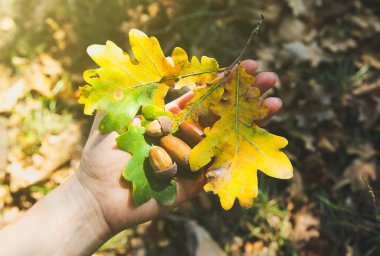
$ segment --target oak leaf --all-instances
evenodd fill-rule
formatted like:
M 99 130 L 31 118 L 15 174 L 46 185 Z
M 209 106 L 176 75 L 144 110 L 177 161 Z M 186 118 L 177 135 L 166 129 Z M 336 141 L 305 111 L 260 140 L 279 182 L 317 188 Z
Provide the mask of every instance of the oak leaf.
M 230 209 L 237 197 L 242 207 L 250 207 L 258 193 L 257 171 L 259 170 L 272 177 L 283 179 L 292 178 L 292 165 L 284 153 L 279 150 L 287 145 L 287 139 L 269 133 L 256 125 L 254 121 L 264 118 L 267 113 L 267 108 L 259 98 L 260 94 L 259 89 L 252 86 L 254 76 L 247 74 L 244 69 L 239 69 L 224 86 L 224 90 L 219 103 L 214 105 L 214 111 L 221 117 L 212 127 L 205 129 L 206 138 L 193 148 L 190 155 L 190 166 L 193 171 L 198 170 L 213 161 L 206 174 L 208 182 L 203 189 L 211 191 L 219 195 L 221 204 L 224 209 Z
M 221 86 L 224 78 L 213 83 L 209 83 L 204 86 L 197 87 L 193 89 L 194 94 L 193 98 L 186 104 L 184 109 L 175 115 L 175 130 L 177 125 L 186 120 L 190 120 L 194 122 L 199 123 L 200 118 L 204 120 L 213 119 L 214 114 L 213 109 L 218 102 L 220 101 L 224 91 L 223 86 Z
M 132 29 L 129 34 L 130 41 L 133 57 L 122 50 L 111 41 L 107 41 L 106 45 L 92 45 L 87 49 L 88 53 L 101 68 L 85 71 L 84 78 L 88 84 L 80 88 L 79 103 L 85 105 L 84 113 L 90 115 L 96 110 L 100 110 L 106 113 L 99 126 L 100 132 L 107 133 L 113 131 L 120 133 L 125 132 L 132 119 L 142 106 L 153 105 L 164 110 L 164 98 L 169 87 L 196 85 L 214 79 L 220 67 L 214 58 L 202 57 L 200 61 L 194 56 L 189 63 L 188 56 L 184 50 L 178 47 L 174 49 L 170 60 L 166 58 L 156 38 L 150 37 L 138 30 Z
M 153 174 L 147 160 L 151 147 L 145 140 L 144 136 L 145 128 L 132 125 L 131 124 L 127 131 L 116 139 L 118 147 L 123 150 L 129 152 L 133 155 L 129 160 L 122 174 L 124 178 L 132 183 L 134 202 L 136 205 L 140 205 L 146 202 L 152 198 L 154 198 L 162 204 L 165 205 L 170 205 L 174 203 L 176 198 L 176 182 L 173 180 L 167 180 L 165 181 L 157 179 Z

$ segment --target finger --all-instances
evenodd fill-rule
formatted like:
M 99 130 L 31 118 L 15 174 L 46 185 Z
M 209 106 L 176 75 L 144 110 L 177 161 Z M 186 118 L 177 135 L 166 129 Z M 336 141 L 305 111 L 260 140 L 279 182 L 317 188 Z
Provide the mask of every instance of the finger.
M 240 64 L 240 65 L 236 65 L 231 69 L 231 73 L 235 73 L 238 67 L 239 66 L 241 67 L 239 68 L 244 68 L 246 72 L 247 73 L 253 75 L 259 67 L 258 63 L 256 61 L 249 59 L 247 60 L 243 60 Z M 225 82 L 229 82 L 231 78 L 231 76 L 229 76 L 226 80 Z
M 179 113 L 184 107 L 187 102 L 191 100 L 194 96 L 194 92 L 192 91 L 190 91 L 173 101 L 165 105 L 165 110 L 175 114 Z
M 255 73 L 259 66 L 257 62 L 253 60 L 249 59 L 247 60 L 245 60 L 241 61 L 240 66 L 240 68 L 244 68 L 246 72 L 246 73 L 254 75 L 253 74 Z M 232 68 L 231 72 L 236 72 L 238 65 L 236 65 Z
M 198 195 L 203 189 L 204 185 L 206 185 L 207 181 L 205 173 L 206 173 L 206 168 L 203 168 L 199 170 L 200 174 L 198 178 L 194 179 L 178 178 L 177 197 L 176 204 L 179 204 L 186 200 L 190 199 Z
M 270 72 L 262 72 L 256 75 L 256 80 L 253 86 L 258 88 L 260 91 L 260 93 L 261 95 L 274 86 L 278 80 L 278 77 L 276 73 Z
M 260 126 L 264 125 L 268 120 L 272 117 L 280 110 L 282 106 L 282 100 L 276 97 L 270 97 L 264 100 L 265 105 L 268 107 L 268 115 L 263 119 L 256 121 L 256 124 Z

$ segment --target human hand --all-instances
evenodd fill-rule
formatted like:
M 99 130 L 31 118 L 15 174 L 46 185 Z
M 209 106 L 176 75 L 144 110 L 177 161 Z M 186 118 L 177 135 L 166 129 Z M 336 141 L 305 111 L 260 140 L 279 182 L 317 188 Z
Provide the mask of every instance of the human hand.
M 95 208 L 98 209 L 98 216 L 104 219 L 110 234 L 114 234 L 128 227 L 139 224 L 156 217 L 175 207 L 182 202 L 198 194 L 202 189 L 206 182 L 204 175 L 194 180 L 177 178 L 177 198 L 175 203 L 169 207 L 160 205 L 157 201 L 153 199 L 139 206 L 135 206 L 133 202 L 132 191 L 132 186 L 122 178 L 121 173 L 131 156 L 128 152 L 123 151 L 117 148 L 115 140 L 119 135 L 115 132 L 103 135 L 99 132 L 98 127 L 102 116 L 98 113 L 95 118 L 88 140 L 83 151 L 81 163 L 76 175 L 80 183 L 96 205 Z M 256 81 L 252 86 L 259 87 L 261 94 L 274 86 L 277 80 L 277 75 L 271 72 L 262 72 L 256 76 Z M 264 120 L 260 120 L 257 124 L 261 125 L 277 112 L 278 112 L 282 104 L 280 99 L 271 97 L 264 100 L 269 109 L 268 115 Z M 193 97 L 193 93 L 189 92 L 176 100 L 166 105 L 166 109 L 174 113 L 178 112 L 184 107 L 185 103 Z M 241 61 L 240 66 L 246 69 L 246 72 L 252 74 L 257 70 L 259 64 L 252 60 Z M 135 126 L 140 124 L 135 118 Z

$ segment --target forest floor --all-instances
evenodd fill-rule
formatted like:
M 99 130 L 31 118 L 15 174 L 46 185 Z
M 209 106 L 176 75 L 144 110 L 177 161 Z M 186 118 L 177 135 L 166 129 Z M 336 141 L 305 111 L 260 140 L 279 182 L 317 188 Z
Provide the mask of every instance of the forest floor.
M 83 84 L 82 71 L 95 66 L 85 52 L 88 45 L 111 40 L 128 50 L 128 30 L 137 28 L 158 38 L 167 55 L 177 45 L 196 56 L 206 55 L 218 59 L 222 66 L 228 66 L 239 53 L 260 14 L 266 16 L 261 32 L 256 36 L 245 57 L 258 60 L 261 71 L 270 70 L 278 73 L 280 82 L 265 96 L 274 95 L 283 99 L 283 109 L 265 128 L 288 139 L 289 144 L 285 151 L 295 166 L 295 175 L 290 181 L 276 180 L 259 173 L 260 194 L 251 209 L 243 209 L 236 204 L 230 211 L 223 211 L 216 196 L 204 192 L 164 217 L 124 231 L 104 245 L 95 255 L 266 255 L 380 255 L 379 175 L 380 129 L 380 6 L 377 0 L 314 0 L 216 0 L 100 1 L 78 0 L 1 0 L 0 8 L 0 228 L 18 218 L 39 199 L 64 181 L 77 169 L 92 119 L 83 115 L 83 108 L 77 102 L 77 88 Z

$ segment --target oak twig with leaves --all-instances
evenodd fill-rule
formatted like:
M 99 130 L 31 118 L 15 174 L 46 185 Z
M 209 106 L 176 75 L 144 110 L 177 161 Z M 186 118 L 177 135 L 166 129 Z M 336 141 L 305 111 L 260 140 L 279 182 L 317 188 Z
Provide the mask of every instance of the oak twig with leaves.
M 259 89 L 252 87 L 255 77 L 240 67 L 240 61 L 254 34 L 258 32 L 260 23 L 253 31 L 241 53 L 231 66 L 221 69 L 214 58 L 203 57 L 199 61 L 195 56 L 189 61 L 185 51 L 177 47 L 173 51 L 170 59 L 166 58 L 156 38 L 148 36 L 136 29 L 130 31 L 129 36 L 133 57 L 123 51 L 109 40 L 105 45 L 93 45 L 88 48 L 88 53 L 101 68 L 85 71 L 84 78 L 88 84 L 80 88 L 79 103 L 84 104 L 84 113 L 90 115 L 96 110 L 106 113 L 98 126 L 102 134 L 115 131 L 121 135 L 116 140 L 119 148 L 133 154 L 122 174 L 125 179 L 133 184 L 133 197 L 136 205 L 140 205 L 153 197 L 165 206 L 175 203 L 176 191 L 176 183 L 174 179 L 163 180 L 155 177 L 148 163 L 149 151 L 155 142 L 145 136 L 146 125 L 160 116 L 169 116 L 174 122 L 172 133 L 176 132 L 179 125 L 187 120 L 198 124 L 201 120 L 217 120 L 205 128 L 205 138 L 192 149 L 189 160 L 191 171 L 196 172 L 207 166 L 206 176 L 207 182 L 204 189 L 218 194 L 223 208 L 230 209 L 237 198 L 243 207 L 250 207 L 258 193 L 257 172 L 259 170 L 274 178 L 287 179 L 293 176 L 291 162 L 281 150 L 288 144 L 286 139 L 269 133 L 256 125 L 255 121 L 263 119 L 268 114 L 268 109 L 261 99 Z M 164 99 L 170 88 L 178 89 L 187 86 L 193 90 L 194 96 L 179 113 L 173 114 L 165 110 Z M 131 122 L 137 115 L 141 121 L 142 127 L 133 126 Z M 237 65 L 236 73 L 230 71 Z

